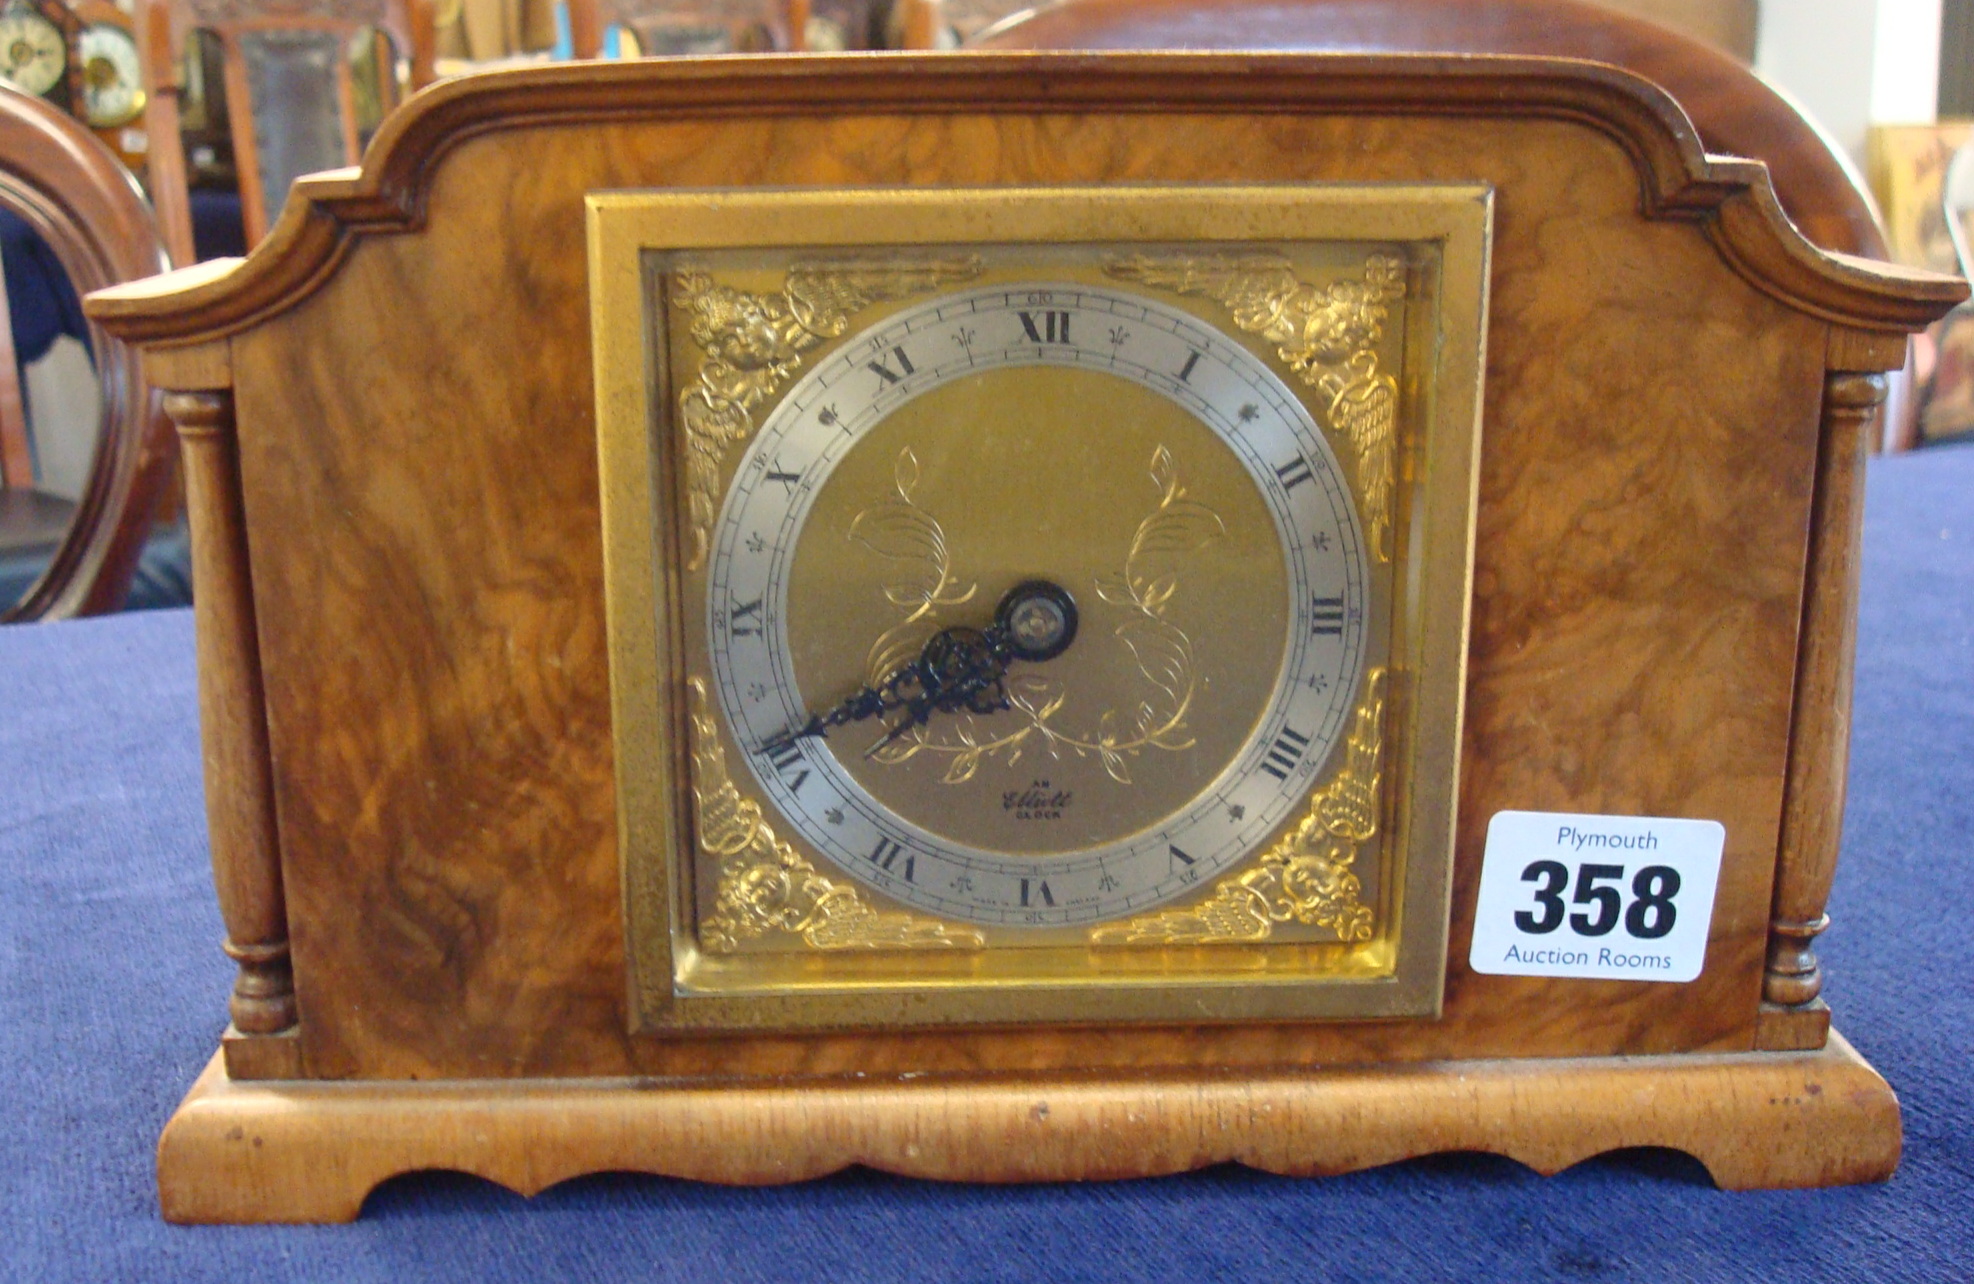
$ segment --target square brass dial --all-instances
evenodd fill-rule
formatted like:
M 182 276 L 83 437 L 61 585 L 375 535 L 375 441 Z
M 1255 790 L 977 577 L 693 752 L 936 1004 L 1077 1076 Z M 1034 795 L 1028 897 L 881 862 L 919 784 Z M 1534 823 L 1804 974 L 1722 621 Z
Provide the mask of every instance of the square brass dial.
M 1484 186 L 1304 186 L 601 193 L 590 198 L 590 240 L 620 818 L 637 1029 L 872 1027 L 926 1024 L 1160 1022 L 1436 1014 L 1442 989 L 1468 601 L 1491 199 Z

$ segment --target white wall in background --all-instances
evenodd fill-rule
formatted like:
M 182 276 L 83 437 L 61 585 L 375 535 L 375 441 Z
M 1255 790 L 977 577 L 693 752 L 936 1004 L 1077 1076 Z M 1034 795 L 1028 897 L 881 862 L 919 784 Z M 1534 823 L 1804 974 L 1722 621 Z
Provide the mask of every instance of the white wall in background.
M 1877 19 L 1873 57 L 1873 80 L 1870 119 L 1873 124 L 1930 124 L 1937 118 L 1942 15 L 1942 0 L 1877 0 Z
M 1870 118 L 1879 0 L 1763 0 L 1755 66 L 1770 81 L 1795 98 L 1835 140 L 1861 162 Z
M 1923 123 L 1935 119 L 1942 0 L 1762 0 L 1756 69 L 1796 100 L 1861 164 L 1868 128 L 1875 123 Z
M 44 356 L 24 369 L 26 398 L 34 449 L 37 489 L 78 502 L 88 482 L 100 429 L 102 406 L 100 388 L 88 349 L 70 335 L 59 336 Z

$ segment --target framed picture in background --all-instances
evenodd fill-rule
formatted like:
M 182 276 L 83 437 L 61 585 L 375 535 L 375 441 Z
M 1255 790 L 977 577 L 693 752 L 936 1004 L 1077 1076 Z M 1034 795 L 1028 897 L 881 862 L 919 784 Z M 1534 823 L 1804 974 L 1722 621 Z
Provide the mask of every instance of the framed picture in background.
M 1974 119 L 1960 118 L 1929 124 L 1876 126 L 1870 133 L 1867 156 L 1870 183 L 1884 215 L 1891 253 L 1899 263 L 1955 274 L 1963 273 L 1948 226 L 1944 194 L 1947 171 L 1956 153 L 1974 139 Z M 1963 437 L 1974 431 L 1974 313 L 1961 307 L 1915 337 L 1913 410 L 1905 439 L 1918 445 Z
M 1942 204 L 1944 174 L 1956 150 L 1974 137 L 1974 119 L 1956 119 L 1921 125 L 1890 125 L 1874 127 L 1869 136 L 1867 155 L 1868 178 L 1885 220 L 1892 255 L 1902 264 L 1957 274 L 1959 269 L 1947 231 Z

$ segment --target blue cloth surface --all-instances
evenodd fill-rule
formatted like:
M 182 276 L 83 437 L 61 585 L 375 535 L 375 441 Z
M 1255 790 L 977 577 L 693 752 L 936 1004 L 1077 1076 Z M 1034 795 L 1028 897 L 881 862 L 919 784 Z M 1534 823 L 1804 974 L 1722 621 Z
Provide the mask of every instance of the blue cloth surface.
M 188 193 L 193 226 L 195 251 L 199 261 L 222 257 L 242 257 L 247 253 L 241 199 L 237 190 L 215 190 L 199 188 Z
M 1492 1156 L 1447 1156 L 1316 1182 L 1224 1169 L 1173 1178 L 1085 1186 L 955 1187 L 855 1172 L 791 1188 L 733 1190 L 628 1175 L 577 1180 L 528 1201 L 468 1177 L 420 1174 L 385 1185 L 354 1227 L 177 1229 L 157 1220 L 151 1156 L 160 1128 L 217 1043 L 230 976 L 205 860 L 189 612 L 171 611 L 0 631 L 0 666 L 9 695 L 0 729 L 0 1274 L 6 1280 L 563 1280 L 950 1279 L 1615 1280 L 1966 1281 L 1974 1277 L 1974 988 L 1968 984 L 1967 928 L 1974 901 L 1974 446 L 1902 456 L 1872 465 L 1850 804 L 1831 927 L 1821 946 L 1838 1025 L 1901 1093 L 1906 1113 L 1905 1165 L 1889 1185 L 1821 1191 L 1720 1193 L 1692 1160 L 1654 1152 L 1598 1158 L 1548 1180 Z
M 54 252 L 23 219 L 9 210 L 0 209 L 0 262 L 4 262 L 7 297 L 17 361 L 22 368 L 44 357 L 56 339 L 65 333 L 88 345 L 90 340 L 79 297 Z

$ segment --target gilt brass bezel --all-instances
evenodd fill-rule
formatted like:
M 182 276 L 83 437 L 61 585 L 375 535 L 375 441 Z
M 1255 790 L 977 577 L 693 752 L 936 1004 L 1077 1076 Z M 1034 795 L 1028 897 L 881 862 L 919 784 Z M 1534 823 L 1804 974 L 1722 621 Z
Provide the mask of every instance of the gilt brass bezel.
M 1445 970 L 1471 580 L 1493 192 L 1483 185 L 1283 184 L 957 189 L 809 189 L 594 193 L 588 200 L 590 273 L 619 830 L 634 1033 L 887 1028 L 904 1026 L 1219 1022 L 1438 1016 Z M 1407 510 L 1410 553 L 1390 607 L 1409 621 L 1386 688 L 1398 742 L 1389 817 L 1396 879 L 1386 898 L 1392 921 L 1373 950 L 1295 944 L 1112 946 L 1086 976 L 1066 970 L 1062 951 L 1033 973 L 976 952 L 889 958 L 836 954 L 808 969 L 772 961 L 756 967 L 701 955 L 689 927 L 692 842 L 690 699 L 679 640 L 684 621 L 677 448 L 662 306 L 652 315 L 647 252 L 1050 245 L 1239 247 L 1326 240 L 1427 245 L 1435 265 L 1430 296 L 1407 306 L 1411 334 L 1400 393 L 1403 423 L 1415 425 L 1401 443 L 1396 475 L 1414 496 Z M 1282 369 L 1271 345 L 1226 323 L 1221 328 Z

